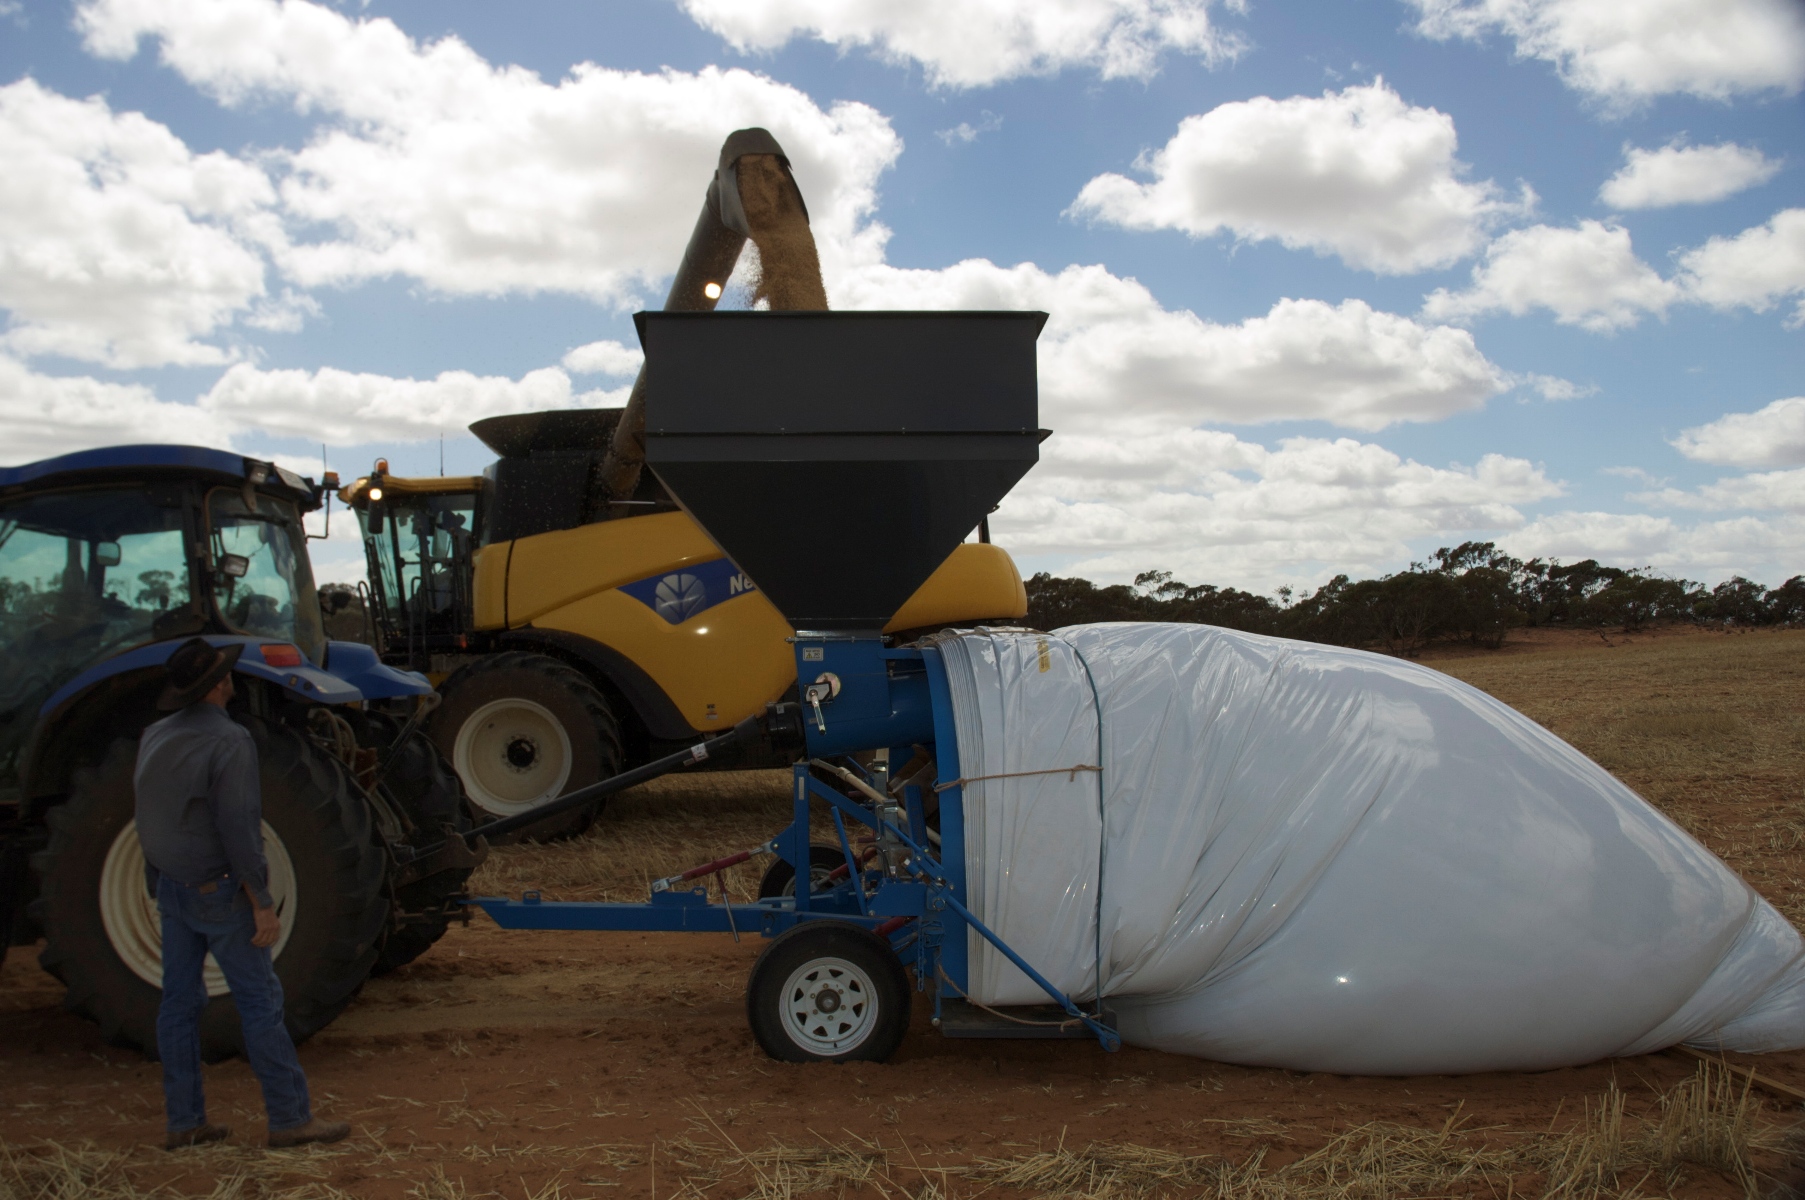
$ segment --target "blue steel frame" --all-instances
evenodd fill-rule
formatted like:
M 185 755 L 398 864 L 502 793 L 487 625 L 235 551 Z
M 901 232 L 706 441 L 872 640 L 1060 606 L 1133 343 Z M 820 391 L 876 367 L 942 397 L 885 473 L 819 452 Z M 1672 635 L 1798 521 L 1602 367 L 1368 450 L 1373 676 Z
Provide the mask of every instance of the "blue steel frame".
M 549 901 L 530 891 L 519 900 L 483 896 L 472 900 L 503 928 L 614 931 L 754 932 L 772 938 L 810 920 L 833 920 L 884 933 L 901 960 L 914 966 L 918 989 L 934 983 L 936 1016 L 942 1000 L 965 993 L 969 985 L 969 947 L 972 933 L 986 939 L 1047 993 L 1069 1016 L 1082 1022 L 1108 1051 L 1120 1048 L 1119 1035 L 1084 1012 L 977 918 L 967 906 L 962 788 L 939 791 L 939 855 L 928 848 L 925 796 L 917 785 L 903 788 L 907 829 L 886 822 L 880 813 L 818 778 L 810 761 L 793 766 L 793 821 L 773 839 L 777 854 L 795 868 L 796 894 L 748 903 L 710 902 L 707 887 L 653 892 L 645 903 Z M 848 684 L 822 716 L 833 732 L 820 728 L 810 710 L 803 711 L 812 758 L 869 747 L 846 744 L 845 738 L 884 744 L 899 732 L 911 736 L 889 749 L 892 762 L 903 761 L 930 729 L 938 779 L 961 779 L 949 688 L 940 656 L 932 647 L 886 650 L 878 639 L 803 635 L 797 636 L 799 677 L 804 688 L 821 672 L 832 671 Z M 818 802 L 832 818 L 849 877 L 822 891 L 814 887 L 809 866 L 811 819 Z M 845 825 L 848 818 L 876 834 L 889 833 L 908 850 L 907 879 L 861 868 Z M 874 781 L 847 758 L 841 764 Z

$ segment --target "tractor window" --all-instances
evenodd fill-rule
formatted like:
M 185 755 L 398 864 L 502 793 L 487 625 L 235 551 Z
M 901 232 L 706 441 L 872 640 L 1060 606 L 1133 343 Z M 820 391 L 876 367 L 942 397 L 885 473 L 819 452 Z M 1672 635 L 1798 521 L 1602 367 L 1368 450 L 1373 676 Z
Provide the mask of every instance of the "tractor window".
M 208 497 L 208 514 L 216 609 L 227 626 L 240 632 L 295 643 L 316 663 L 323 659 L 325 637 L 300 520 L 292 504 L 261 494 L 254 494 L 255 508 L 246 508 L 243 489 L 216 488 Z M 223 568 L 232 558 L 241 559 L 242 573 L 234 575 Z
M 57 688 L 88 667 L 120 651 L 166 636 L 158 626 L 189 628 L 190 578 L 184 535 L 184 510 L 135 487 L 29 496 L 0 506 L 0 778 L 10 777 L 37 710 Z

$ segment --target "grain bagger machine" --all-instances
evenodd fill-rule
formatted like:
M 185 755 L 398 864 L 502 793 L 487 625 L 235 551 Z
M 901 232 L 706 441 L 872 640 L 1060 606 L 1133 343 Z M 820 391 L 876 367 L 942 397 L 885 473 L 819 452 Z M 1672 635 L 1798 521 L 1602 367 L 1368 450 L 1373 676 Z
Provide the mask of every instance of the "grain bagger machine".
M 670 494 L 796 630 L 790 642 L 797 697 L 738 721 L 732 730 L 546 805 L 576 805 L 761 737 L 789 746 L 793 757 L 793 823 L 757 848 L 659 880 L 644 903 L 558 902 L 538 894 L 473 900 L 503 927 L 578 930 L 687 930 L 772 937 L 748 981 L 747 1004 L 751 1027 L 766 1052 L 783 1060 L 884 1060 L 896 1049 L 909 1020 L 908 972 L 934 995 L 936 1025 L 949 1036 L 1094 1036 L 1111 1050 L 1120 1043 L 1103 1008 L 1082 1009 L 993 934 L 967 905 L 962 773 L 949 682 L 933 637 L 902 645 L 881 633 L 896 611 L 1039 457 L 1035 342 L 1046 315 L 1028 312 L 648 313 L 635 317 L 646 352 L 646 458 Z M 970 957 L 985 940 L 1046 992 L 1050 1004 L 1015 1013 L 966 1003 Z M 757 902 L 714 901 L 695 882 L 760 854 L 776 858 Z M 834 844 L 809 844 L 815 818 L 832 822 Z M 472 831 L 494 834 L 536 817 L 528 812 Z

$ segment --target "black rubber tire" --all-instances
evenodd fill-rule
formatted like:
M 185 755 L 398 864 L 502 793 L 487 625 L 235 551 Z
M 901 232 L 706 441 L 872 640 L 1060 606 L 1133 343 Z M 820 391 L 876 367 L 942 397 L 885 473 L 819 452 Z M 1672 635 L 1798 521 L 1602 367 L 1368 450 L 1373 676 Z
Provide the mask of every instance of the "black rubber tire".
M 570 770 L 561 791 L 562 795 L 619 773 L 622 756 L 619 727 L 605 697 L 584 674 L 556 658 L 511 650 L 461 667 L 439 688 L 444 700 L 429 720 L 429 735 L 450 763 L 457 764 L 456 746 L 460 730 L 484 706 L 498 700 L 517 698 L 530 701 L 549 711 L 561 725 L 571 748 Z M 601 812 L 601 800 L 493 839 L 497 845 L 528 839 L 545 841 L 581 834 Z M 483 811 L 481 785 L 461 771 L 465 792 L 478 823 L 506 814 Z
M 342 766 L 289 728 L 240 717 L 253 734 L 259 752 L 263 816 L 282 839 L 296 871 L 296 904 L 283 918 L 293 929 L 274 964 L 285 993 L 287 1027 L 297 1044 L 331 1022 L 355 996 L 373 966 L 389 918 L 384 856 L 373 835 L 368 807 Z M 155 1028 L 161 990 L 140 978 L 113 948 L 102 921 L 97 893 L 103 864 L 117 834 L 133 816 L 136 739 L 118 739 L 98 766 L 77 771 L 68 802 L 50 811 L 51 841 L 32 863 L 40 878 L 45 945 L 40 964 L 67 983 L 66 1007 L 97 1022 L 108 1041 L 156 1057 Z M 210 1001 L 199 1024 L 203 1057 L 211 1063 L 242 1052 L 237 1012 L 228 994 Z
M 780 858 L 774 861 L 761 878 L 757 895 L 759 899 L 794 896 L 796 872 L 790 863 Z M 838 845 L 811 844 L 809 848 L 810 876 L 815 890 L 824 890 L 827 876 L 834 870 L 845 865 L 846 859 Z
M 409 844 L 424 846 L 469 829 L 473 821 L 458 777 L 432 740 L 417 728 L 408 738 L 383 781 L 389 796 L 403 809 L 416 828 L 408 836 Z M 460 868 L 436 873 L 391 891 L 391 923 L 370 974 L 382 976 L 418 958 L 444 935 L 452 919 L 444 912 L 447 901 L 461 894 L 472 869 Z M 362 744 L 387 754 L 403 724 L 383 713 L 365 713 L 357 731 Z
M 790 1062 L 843 1061 L 886 1061 L 900 1045 L 910 1020 L 910 994 L 905 970 L 886 940 L 858 926 L 831 920 L 810 920 L 775 938 L 759 957 L 748 980 L 746 996 L 748 1022 L 759 1045 L 773 1059 Z M 791 1037 L 784 990 L 793 974 L 814 962 L 836 958 L 859 968 L 871 982 L 871 991 L 843 1004 L 876 1004 L 876 1012 L 862 1022 L 867 1028 L 861 1040 L 835 1053 L 820 1053 Z

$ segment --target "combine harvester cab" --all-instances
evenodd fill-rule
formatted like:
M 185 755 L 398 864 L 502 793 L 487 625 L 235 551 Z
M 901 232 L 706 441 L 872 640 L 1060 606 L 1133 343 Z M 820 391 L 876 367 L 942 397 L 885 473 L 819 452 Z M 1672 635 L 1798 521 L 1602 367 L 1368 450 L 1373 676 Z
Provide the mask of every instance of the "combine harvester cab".
M 192 446 L 138 445 L 81 452 L 0 471 L 0 932 L 3 946 L 47 942 L 39 961 L 69 987 L 68 1005 L 98 1022 L 110 1040 L 154 1054 L 161 975 L 160 923 L 147 890 L 133 819 L 132 775 L 139 733 L 153 720 L 170 653 L 194 635 L 215 645 L 242 644 L 231 712 L 255 737 L 261 760 L 265 847 L 284 934 L 273 950 L 294 1037 L 303 1039 L 334 1019 L 369 974 L 404 964 L 430 946 L 458 913 L 462 884 L 484 851 L 450 835 L 470 827 L 458 782 L 418 725 L 438 699 L 424 677 L 384 665 L 367 645 L 326 640 L 302 516 L 320 508 L 326 487 L 268 462 Z M 223 977 L 210 967 L 202 1051 L 214 1060 L 238 1049 L 237 1019 Z M 446 847 L 431 858 L 415 853 L 423 844 Z
M 618 408 L 521 414 L 478 420 L 471 430 L 501 457 L 480 477 L 411 478 L 389 475 L 384 464 L 339 492 L 363 525 L 372 630 L 384 661 L 428 674 L 446 700 L 426 725 L 477 809 L 490 817 L 510 817 L 727 728 L 794 692 L 793 627 L 751 576 L 739 569 L 649 471 L 631 500 L 595 503 L 590 481 L 620 417 Z M 986 507 L 884 624 L 885 633 L 935 630 L 952 625 L 1018 620 L 1026 614 L 1026 592 L 1012 558 L 988 539 Z M 599 809 L 592 806 L 566 812 L 511 836 L 569 835 L 587 827 Z M 729 764 L 775 766 L 789 761 L 771 746 L 745 746 Z M 961 541 L 975 527 L 980 541 Z

